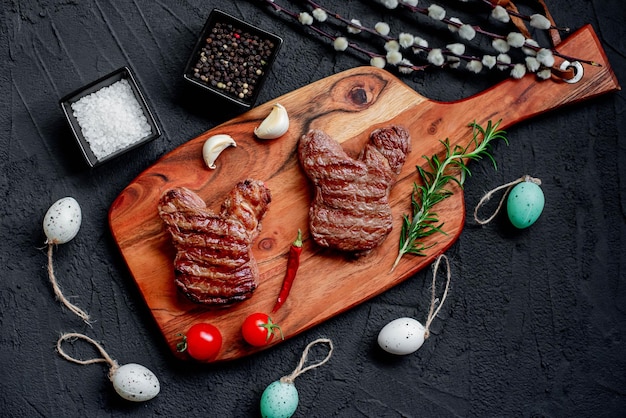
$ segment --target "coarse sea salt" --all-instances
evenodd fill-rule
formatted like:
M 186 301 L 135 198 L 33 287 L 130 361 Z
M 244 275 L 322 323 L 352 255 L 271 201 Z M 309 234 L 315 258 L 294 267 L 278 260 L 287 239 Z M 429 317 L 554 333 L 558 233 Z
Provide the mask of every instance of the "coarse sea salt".
M 103 88 L 78 100 L 71 105 L 74 116 L 77 120 L 82 132 L 92 151 L 99 160 L 117 151 L 130 146 L 149 135 L 151 130 L 148 120 L 132 90 L 128 80 L 123 79 L 113 84 Z

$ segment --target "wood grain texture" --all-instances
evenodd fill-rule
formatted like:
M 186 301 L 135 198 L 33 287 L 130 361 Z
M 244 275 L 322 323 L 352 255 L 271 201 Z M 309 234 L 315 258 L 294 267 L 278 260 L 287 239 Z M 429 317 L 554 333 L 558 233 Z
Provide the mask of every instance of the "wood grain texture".
M 296 335 L 394 286 L 430 264 L 436 256 L 446 251 L 462 231 L 466 217 L 462 191 L 454 188 L 454 195 L 436 208 L 447 235 L 435 235 L 427 244 L 434 245 L 426 257 L 405 256 L 392 274 L 390 268 L 396 256 L 402 215 L 409 212 L 412 183 L 417 180 L 414 166 L 424 164 L 423 156 L 442 152 L 441 139 L 449 138 L 452 144 L 466 145 L 472 135 L 467 123 L 474 121 L 484 125 L 488 120 L 502 120 L 501 129 L 563 105 L 587 99 L 620 88 L 591 26 L 585 26 L 558 47 L 561 52 L 601 63 L 599 67 L 585 66 L 584 79 L 573 85 L 556 79 L 538 83 L 532 74 L 520 80 L 507 80 L 469 99 L 448 103 L 431 101 L 421 96 L 386 71 L 371 67 L 357 68 L 331 76 L 280 97 L 202 134 L 172 151 L 138 176 L 114 201 L 109 212 L 110 230 L 136 283 L 173 353 L 183 359 L 188 356 L 176 352 L 177 334 L 185 332 L 195 322 L 211 322 L 223 332 L 224 345 L 216 361 L 231 360 L 261 350 L 246 345 L 238 332 L 243 319 L 253 311 L 270 312 L 282 283 L 288 250 L 298 228 L 302 229 L 305 239 L 300 269 L 289 298 L 273 319 L 281 325 L 286 338 Z M 412 135 L 412 151 L 390 195 L 394 218 L 394 230 L 381 246 L 365 257 L 356 260 L 316 247 L 308 236 L 308 211 L 312 190 L 297 161 L 296 148 L 298 139 L 311 128 L 322 129 L 339 141 L 349 154 L 356 156 L 374 129 L 392 124 L 404 125 Z M 157 202 L 162 193 L 172 187 L 184 186 L 198 193 L 210 208 L 218 208 L 227 192 L 244 177 L 263 180 L 271 190 L 273 199 L 253 249 L 260 268 L 260 285 L 251 299 L 226 309 L 211 309 L 192 303 L 176 290 L 173 279 L 174 249 L 157 213 Z M 288 134 L 276 140 L 261 141 L 254 138 L 253 130 L 269 112 L 274 102 L 279 102 L 289 110 L 291 126 Z M 202 145 L 208 137 L 221 133 L 230 134 L 237 142 L 237 148 L 227 148 L 219 157 L 216 170 L 207 169 L 202 159 Z

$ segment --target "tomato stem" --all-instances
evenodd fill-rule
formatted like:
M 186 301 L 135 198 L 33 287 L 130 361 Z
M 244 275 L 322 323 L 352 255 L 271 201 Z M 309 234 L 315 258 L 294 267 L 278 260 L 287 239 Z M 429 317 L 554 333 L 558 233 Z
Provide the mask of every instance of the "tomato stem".
M 187 350 L 188 345 L 187 340 L 187 338 L 185 334 L 179 333 L 180 334 L 176 334 L 176 336 L 181 338 L 181 342 L 180 340 L 176 345 L 177 351 L 179 352 L 183 352 Z
M 276 324 L 272 321 L 271 317 L 268 316 L 268 322 L 262 325 L 267 331 L 266 342 L 270 340 L 271 336 L 276 334 L 276 330 L 278 330 L 280 334 L 281 339 L 284 340 L 284 335 L 280 326 L 280 325 Z

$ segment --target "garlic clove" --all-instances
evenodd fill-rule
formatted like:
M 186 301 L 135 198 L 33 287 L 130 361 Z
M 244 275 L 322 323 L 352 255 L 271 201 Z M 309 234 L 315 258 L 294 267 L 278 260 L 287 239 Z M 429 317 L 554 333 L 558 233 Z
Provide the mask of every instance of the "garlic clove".
M 254 134 L 260 139 L 275 139 L 285 134 L 289 127 L 289 118 L 285 107 L 278 103 L 276 103 L 273 107 L 270 113 L 259 126 L 254 129 Z
M 223 150 L 230 146 L 236 147 L 236 143 L 234 139 L 229 135 L 225 134 L 219 134 L 211 137 L 206 140 L 203 146 L 202 152 L 204 160 L 208 168 L 212 169 L 216 168 L 215 162 L 220 154 Z

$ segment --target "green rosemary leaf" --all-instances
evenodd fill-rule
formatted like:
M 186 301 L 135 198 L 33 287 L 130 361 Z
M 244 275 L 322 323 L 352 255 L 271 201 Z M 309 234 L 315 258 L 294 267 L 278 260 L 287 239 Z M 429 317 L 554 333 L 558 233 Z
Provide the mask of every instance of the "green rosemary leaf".
M 391 269 L 393 271 L 405 254 L 425 256 L 428 249 L 436 244 L 426 246 L 422 240 L 439 233 L 447 235 L 443 229 L 444 223 L 440 223 L 438 216 L 432 210 L 435 205 L 453 195 L 452 191 L 446 188 L 449 183 L 454 182 L 462 189 L 466 177 L 472 174 L 466 164 L 471 160 L 489 159 L 496 170 L 497 164 L 491 153 L 491 143 L 496 140 L 503 140 L 508 146 L 508 141 L 505 131 L 497 129 L 501 121 L 494 123 L 489 119 L 485 128 L 475 122 L 468 124 L 472 129 L 472 137 L 466 146 L 456 145 L 452 147 L 448 138 L 440 141 L 444 148 L 444 153 L 442 158 L 436 154 L 430 157 L 424 156 L 428 170 L 418 165 L 416 168 L 421 184 L 414 182 L 412 192 L 410 197 L 412 213 L 403 215 L 398 255 Z

